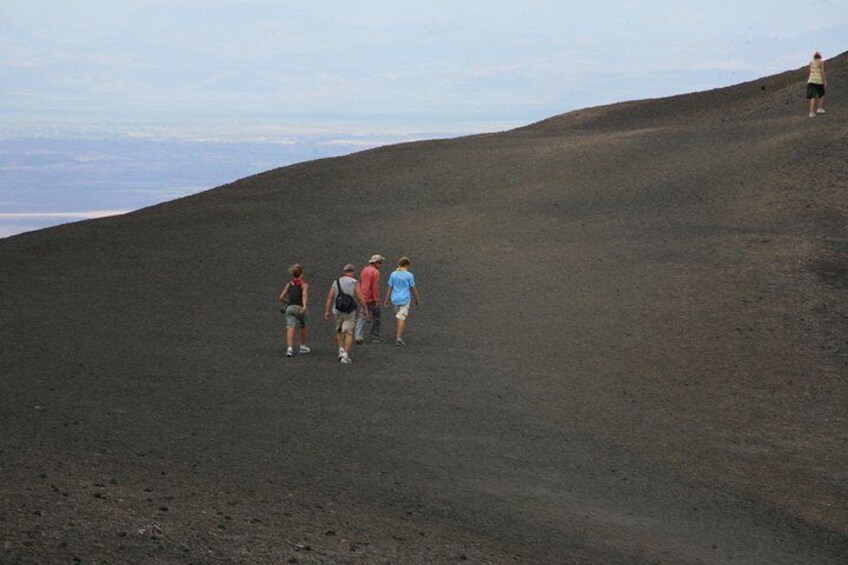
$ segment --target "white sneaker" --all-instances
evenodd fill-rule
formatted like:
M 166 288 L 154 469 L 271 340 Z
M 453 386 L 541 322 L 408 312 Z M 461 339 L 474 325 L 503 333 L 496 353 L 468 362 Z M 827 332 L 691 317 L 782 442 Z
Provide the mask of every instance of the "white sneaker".
M 339 360 L 340 360 L 347 355 L 346 354 L 343 348 L 339 348 L 338 352 L 338 356 Z
M 809 115 L 810 119 L 811 118 L 815 117 L 815 112 L 810 112 Z
M 826 112 L 824 108 L 818 108 L 816 112 L 820 114 L 825 114 Z
M 339 358 L 339 360 L 341 364 L 352 364 L 352 358 L 351 360 L 348 356 L 344 356 Z
M 311 349 L 307 346 L 305 345 L 301 345 L 299 348 L 299 354 L 301 354 L 301 355 L 310 353 Z
M 285 356 L 289 358 L 293 356 L 293 350 L 292 348 L 288 348 L 286 351 L 286 352 Z

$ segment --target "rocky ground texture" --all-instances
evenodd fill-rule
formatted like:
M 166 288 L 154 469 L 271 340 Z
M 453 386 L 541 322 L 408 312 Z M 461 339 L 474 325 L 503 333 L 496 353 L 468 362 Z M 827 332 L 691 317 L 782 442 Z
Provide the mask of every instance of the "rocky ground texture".
M 0 560 L 4 563 L 241 563 L 370 564 L 477 563 L 624 564 L 657 563 L 838 564 L 848 557 L 848 113 L 848 57 L 828 60 L 829 113 L 809 119 L 805 111 L 803 69 L 710 92 L 585 109 L 501 134 L 398 145 L 274 170 L 201 194 L 122 216 L 70 225 L 0 240 Z M 409 322 L 407 348 L 385 342 L 356 347 L 351 366 L 337 364 L 330 324 L 320 320 L 324 296 L 345 262 L 362 265 L 372 253 L 412 257 L 424 303 Z M 293 262 L 303 263 L 311 286 L 312 354 L 284 359 L 277 295 Z

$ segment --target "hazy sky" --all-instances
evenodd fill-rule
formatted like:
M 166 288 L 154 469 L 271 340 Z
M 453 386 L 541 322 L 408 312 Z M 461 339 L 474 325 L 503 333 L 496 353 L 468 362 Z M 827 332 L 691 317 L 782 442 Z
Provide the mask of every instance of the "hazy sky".
M 306 2 L 247 0 L 1 0 L 0 11 L 0 138 L 37 135 L 120 135 L 276 139 L 313 132 L 378 135 L 382 133 L 491 130 L 527 123 L 577 108 L 630 99 L 667 95 L 727 85 L 805 65 L 815 48 L 830 57 L 848 48 L 848 0 L 790 1 L 687 1 L 443 0 L 313 0 Z

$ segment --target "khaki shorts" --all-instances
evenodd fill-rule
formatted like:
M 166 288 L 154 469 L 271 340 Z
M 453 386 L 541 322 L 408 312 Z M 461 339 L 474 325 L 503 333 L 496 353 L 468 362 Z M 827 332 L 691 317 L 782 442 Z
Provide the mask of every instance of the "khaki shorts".
M 356 319 L 356 315 L 355 311 L 350 313 L 341 313 L 335 314 L 336 331 L 343 333 L 353 333 L 355 328 Z
M 394 305 L 394 309 L 396 313 L 396 318 L 399 320 L 406 320 L 409 315 L 410 309 L 410 304 L 405 304 L 403 305 Z
M 302 306 L 296 305 L 289 305 L 286 309 L 285 313 L 286 317 L 286 324 L 287 328 L 306 328 L 307 317 L 303 310 Z

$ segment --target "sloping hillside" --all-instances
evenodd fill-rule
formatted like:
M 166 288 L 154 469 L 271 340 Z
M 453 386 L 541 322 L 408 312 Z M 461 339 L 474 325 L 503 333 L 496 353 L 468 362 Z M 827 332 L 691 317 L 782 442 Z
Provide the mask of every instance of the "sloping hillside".
M 800 70 L 720 90 L 578 111 L 510 132 L 394 146 L 270 171 L 218 189 L 120 217 L 64 226 L 1 241 L 0 386 L 0 534 L 5 558 L 14 563 L 72 562 L 259 563 L 666 563 L 837 564 L 848 556 L 848 380 L 848 98 L 848 54 L 829 61 L 829 114 L 807 118 Z M 407 348 L 385 343 L 355 348 L 352 367 L 336 363 L 330 324 L 320 320 L 325 293 L 345 262 L 361 264 L 374 253 L 412 256 L 424 303 L 409 323 Z M 288 264 L 303 262 L 312 288 L 313 353 L 305 357 L 283 359 L 282 322 L 276 301 Z M 391 335 L 393 320 L 384 312 L 385 335 Z

